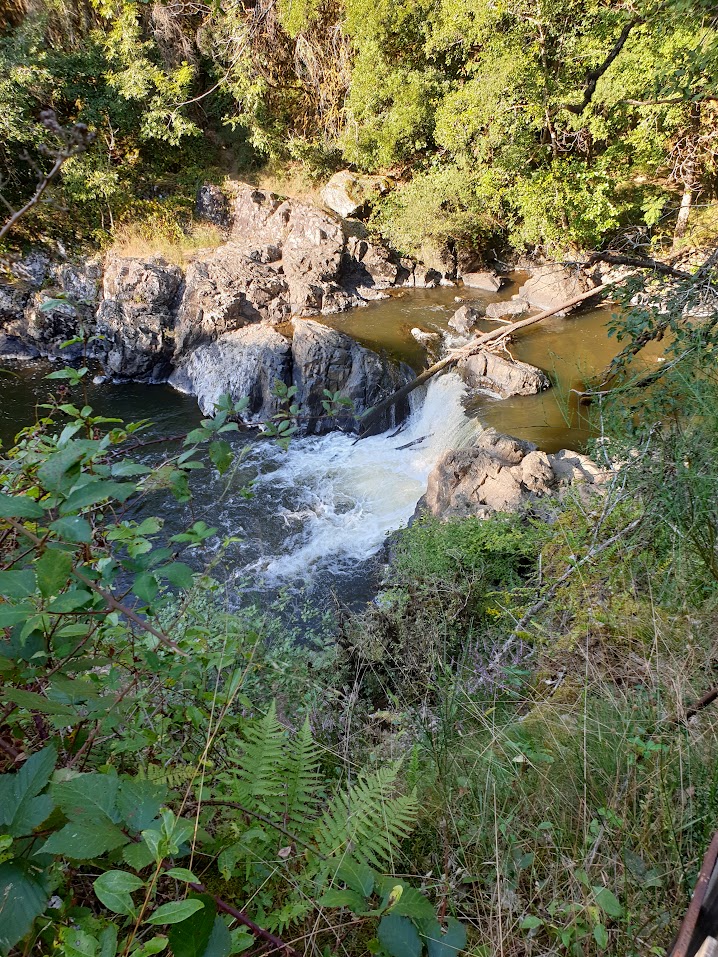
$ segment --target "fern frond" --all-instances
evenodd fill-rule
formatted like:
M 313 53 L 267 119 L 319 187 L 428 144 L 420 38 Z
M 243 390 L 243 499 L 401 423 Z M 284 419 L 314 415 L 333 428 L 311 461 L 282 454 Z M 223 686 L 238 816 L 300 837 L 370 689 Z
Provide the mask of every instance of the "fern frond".
M 353 858 L 379 868 L 391 861 L 400 843 L 412 830 L 418 810 L 415 795 L 396 795 L 395 786 L 398 768 L 389 766 L 370 773 L 363 772 L 349 790 L 336 795 L 322 816 L 315 830 L 315 838 L 319 852 L 326 857 L 351 854 Z
M 232 791 L 239 803 L 273 817 L 280 818 L 284 810 L 283 799 L 285 784 L 283 779 L 284 751 L 286 744 L 286 732 L 277 718 L 274 702 L 265 716 L 256 722 L 248 725 L 244 730 L 241 756 L 230 778 Z
M 287 746 L 284 770 L 286 789 L 285 819 L 287 828 L 301 838 L 306 838 L 313 833 L 316 816 L 324 797 L 319 770 L 321 753 L 314 741 L 308 719 L 294 738 Z

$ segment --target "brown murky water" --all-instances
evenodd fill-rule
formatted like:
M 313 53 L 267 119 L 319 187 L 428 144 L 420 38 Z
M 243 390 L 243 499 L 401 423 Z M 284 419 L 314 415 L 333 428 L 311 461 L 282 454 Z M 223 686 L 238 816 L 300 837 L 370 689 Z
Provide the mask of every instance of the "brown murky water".
M 614 338 L 608 338 L 606 326 L 613 312 L 609 305 L 575 312 L 566 317 L 552 317 L 517 334 L 516 341 L 509 346 L 512 357 L 540 367 L 551 379 L 552 389 L 538 395 L 500 399 L 484 394 L 474 394 L 466 402 L 467 413 L 502 432 L 534 442 L 548 453 L 563 448 L 583 448 L 591 434 L 586 407 L 580 405 L 573 389 L 580 390 L 609 364 L 619 348 Z M 437 289 L 407 291 L 353 312 L 325 318 L 327 324 L 352 336 L 363 344 L 406 362 L 419 372 L 427 363 L 426 350 L 411 336 L 411 328 L 417 327 L 427 331 L 451 332 L 447 322 L 462 303 L 482 305 L 511 298 L 527 276 L 516 272 L 498 295 L 467 288 L 445 287 Z M 496 329 L 497 323 L 486 321 L 480 325 L 481 332 Z M 647 356 L 647 361 L 655 361 L 655 357 Z

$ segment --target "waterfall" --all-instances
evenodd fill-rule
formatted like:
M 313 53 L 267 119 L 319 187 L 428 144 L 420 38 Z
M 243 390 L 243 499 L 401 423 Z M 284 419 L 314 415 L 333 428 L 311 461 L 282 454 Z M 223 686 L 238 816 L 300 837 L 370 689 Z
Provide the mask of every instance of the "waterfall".
M 235 499 L 228 504 L 221 524 L 230 528 L 243 518 L 246 546 L 255 556 L 242 571 L 270 587 L 293 582 L 313 580 L 317 576 L 350 574 L 380 548 L 388 533 L 406 525 L 425 490 L 428 473 L 445 450 L 467 444 L 480 427 L 477 421 L 468 419 L 463 410 L 464 383 L 455 373 L 433 379 L 402 429 L 356 441 L 354 436 L 338 433 L 293 440 L 287 453 L 264 444 L 251 502 L 240 517 Z M 247 525 L 249 511 L 262 517 L 252 528 Z

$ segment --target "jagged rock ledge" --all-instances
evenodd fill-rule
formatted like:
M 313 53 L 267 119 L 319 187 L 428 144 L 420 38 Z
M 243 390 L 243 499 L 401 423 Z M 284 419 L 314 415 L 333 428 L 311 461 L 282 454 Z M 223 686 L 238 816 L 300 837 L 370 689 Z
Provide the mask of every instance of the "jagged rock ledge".
M 585 455 L 565 449 L 551 455 L 538 450 L 534 444 L 501 434 L 491 428 L 481 432 L 474 446 L 446 451 L 429 475 L 426 493 L 417 505 L 417 515 L 428 513 L 443 520 L 470 517 L 486 518 L 497 512 L 516 512 L 528 506 L 536 506 L 541 498 L 561 496 L 571 487 L 588 494 L 599 490 L 612 476 L 614 472 L 603 470 Z

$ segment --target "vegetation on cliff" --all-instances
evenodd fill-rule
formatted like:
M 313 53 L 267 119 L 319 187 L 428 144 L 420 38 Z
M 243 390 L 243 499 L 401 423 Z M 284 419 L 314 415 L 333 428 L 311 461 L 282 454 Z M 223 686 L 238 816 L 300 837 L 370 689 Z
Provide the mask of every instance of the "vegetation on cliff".
M 309 177 L 322 178 L 341 165 L 394 173 L 408 184 L 378 204 L 376 223 L 401 250 L 415 253 L 428 241 L 483 245 L 490 240 L 549 251 L 603 245 L 619 228 L 632 227 L 634 242 L 686 231 L 692 207 L 709 201 L 716 181 L 718 33 L 709 0 L 641 0 L 637 3 L 475 2 L 444 0 L 368 3 L 364 0 L 259 0 L 249 5 L 89 0 L 80 4 L 55 1 L 19 6 L 0 35 L 0 150 L 6 198 L 17 204 L 33 186 L 38 147 L 49 134 L 37 122 L 41 108 L 54 108 L 61 123 L 84 122 L 96 133 L 95 147 L 65 164 L 55 198 L 73 209 L 72 229 L 44 203 L 28 230 L 104 242 L 124 220 L 149 218 L 153 235 L 179 233 L 187 226 L 195 187 L 202 178 L 250 172 L 267 163 L 299 165 Z

